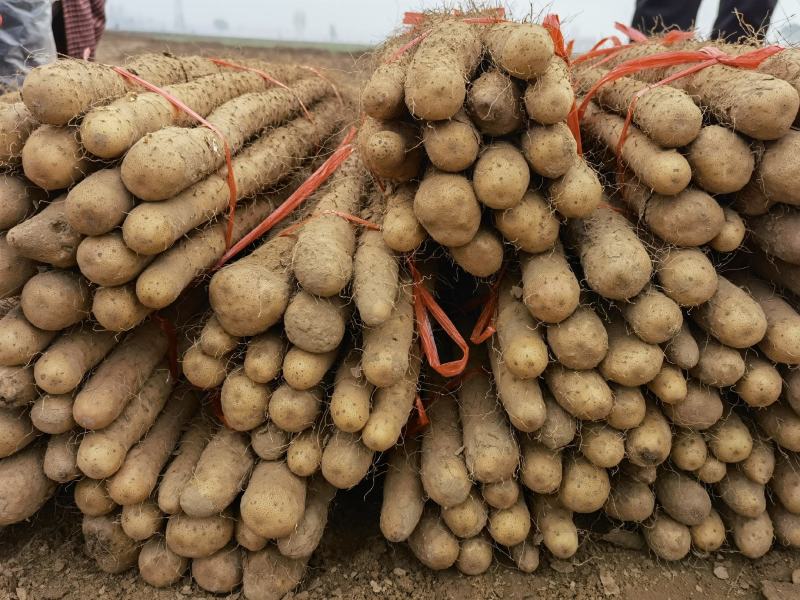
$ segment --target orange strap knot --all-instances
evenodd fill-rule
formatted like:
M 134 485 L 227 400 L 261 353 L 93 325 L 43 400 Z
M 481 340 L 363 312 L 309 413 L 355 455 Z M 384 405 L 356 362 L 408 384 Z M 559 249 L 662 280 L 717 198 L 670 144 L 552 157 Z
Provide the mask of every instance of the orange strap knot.
M 430 291 L 425 287 L 422 276 L 416 266 L 413 256 L 409 255 L 406 260 L 412 277 L 413 287 L 413 301 L 415 317 L 423 351 L 429 365 L 442 376 L 453 377 L 462 373 L 466 366 L 469 355 L 469 349 L 468 345 L 455 326 L 436 301 Z M 463 353 L 460 359 L 446 363 L 441 363 L 432 328 L 430 317 L 431 315 Z
M 351 127 L 348 133 L 337 148 L 325 162 L 305 181 L 277 208 L 257 226 L 229 249 L 212 269 L 218 269 L 238 254 L 251 243 L 261 237 L 273 227 L 284 219 L 301 204 L 325 182 L 353 152 L 352 141 L 356 132 L 355 127 Z

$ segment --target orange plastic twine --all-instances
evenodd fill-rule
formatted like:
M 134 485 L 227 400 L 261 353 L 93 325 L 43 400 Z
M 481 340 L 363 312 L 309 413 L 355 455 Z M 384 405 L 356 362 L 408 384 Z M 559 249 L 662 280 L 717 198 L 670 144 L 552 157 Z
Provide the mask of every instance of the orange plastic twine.
M 411 418 L 406 428 L 405 435 L 409 435 L 413 436 L 425 429 L 430 423 L 430 419 L 427 414 L 425 403 L 418 392 L 415 398 L 413 407 L 415 414 Z
M 663 36 L 657 39 L 662 45 L 671 46 L 676 43 L 693 39 L 696 33 L 692 30 L 686 31 L 676 29 L 668 32 Z
M 165 90 L 143 79 L 121 67 L 112 65 L 112 69 L 125 78 L 163 97 L 177 109 L 187 114 L 202 125 L 215 133 L 220 139 L 223 145 L 227 170 L 227 181 L 229 192 L 228 214 L 225 237 L 226 249 L 230 248 L 232 240 L 235 215 L 238 198 L 237 186 L 233 169 L 231 148 L 229 143 L 222 132 L 215 126 L 180 100 Z M 294 95 L 306 118 L 313 122 L 313 118 L 305 105 L 296 93 L 288 86 L 262 70 L 233 62 L 225 59 L 211 58 L 211 62 L 220 66 L 240 70 L 253 72 L 261 76 L 264 80 L 289 91 Z M 337 97 L 342 101 L 337 88 L 332 81 L 311 67 L 302 67 L 313 71 L 318 76 L 331 84 Z
M 623 44 L 619 38 L 615 35 L 611 35 L 600 39 L 597 43 L 594 44 L 590 50 L 574 59 L 572 64 L 578 64 L 599 57 L 606 57 L 601 60 L 596 62 L 594 66 L 599 66 L 610 60 L 622 50 L 629 47 L 634 44 Z M 610 42 L 612 47 L 602 47 Z
M 635 107 L 640 97 L 651 90 L 670 83 L 714 65 L 723 65 L 746 69 L 755 69 L 766 59 L 783 50 L 781 46 L 771 45 L 736 56 L 729 55 L 716 48 L 708 46 L 695 51 L 670 51 L 625 61 L 610 71 L 593 85 L 585 96 L 578 110 L 578 116 L 582 119 L 589 103 L 601 86 L 625 76 L 645 70 L 665 68 L 684 64 L 695 63 L 691 66 L 650 85 L 636 93 L 628 108 L 624 124 L 615 150 L 618 162 L 621 162 L 621 152 L 628 135 Z
M 572 63 L 577 64 L 596 58 L 603 58 L 593 66 L 600 66 L 611 60 L 623 50 L 641 43 L 647 42 L 649 38 L 643 33 L 634 28 L 616 21 L 614 27 L 627 36 L 632 42 L 623 45 L 617 36 L 609 36 L 600 40 L 587 52 L 575 59 Z M 671 30 L 664 35 L 654 40 L 663 45 L 669 46 L 682 41 L 686 41 L 694 37 L 694 31 Z M 601 48 L 607 41 L 612 41 L 612 47 Z
M 268 82 L 288 91 L 294 95 L 304 114 L 308 120 L 313 122 L 313 118 L 305 105 L 294 90 L 284 83 L 276 79 L 263 70 L 233 62 L 225 59 L 212 58 L 209 59 L 212 63 L 232 69 L 252 72 L 258 75 Z
M 476 17 L 470 17 L 462 20 L 467 23 L 487 24 L 505 21 L 505 10 L 502 6 L 484 11 L 486 16 Z M 403 24 L 417 26 L 423 23 L 428 16 L 423 12 L 408 11 L 404 13 Z M 452 16 L 459 16 L 464 15 L 462 11 L 456 9 L 451 12 Z
M 550 13 L 544 17 L 542 24 L 549 33 L 554 45 L 555 54 L 563 59 L 567 66 L 568 70 L 572 68 L 571 56 L 572 42 L 566 46 L 561 28 L 559 15 Z M 580 128 L 580 121 L 575 100 L 573 100 L 573 104 L 567 117 L 567 124 L 576 142 L 577 150 L 577 155 L 582 155 L 582 144 Z
M 416 266 L 413 256 L 409 254 L 407 261 L 413 284 L 413 301 L 415 317 L 423 351 L 429 365 L 438 373 L 445 377 L 454 377 L 464 372 L 469 356 L 469 349 L 468 345 L 455 326 L 436 301 L 430 291 L 425 287 L 422 276 Z M 430 317 L 432 316 L 462 352 L 462 358 L 446 363 L 441 363 L 432 328 Z
M 215 64 L 226 67 L 255 73 L 262 77 L 264 80 L 290 92 L 294 96 L 301 108 L 306 118 L 313 123 L 313 118 L 305 105 L 302 101 L 297 93 L 284 83 L 276 79 L 264 71 L 256 68 L 250 67 L 224 59 L 212 58 L 211 61 Z M 229 249 L 232 241 L 234 221 L 238 197 L 232 194 L 229 201 L 228 219 L 226 225 L 225 248 Z M 234 177 L 232 174 L 231 166 L 228 162 L 229 184 Z M 333 85 L 337 97 L 339 96 L 338 91 Z M 317 76 L 323 76 L 317 72 Z
M 560 26 L 560 19 L 558 15 L 550 13 L 545 16 L 542 22 L 542 25 L 549 33 L 554 45 L 554 53 L 569 63 L 570 61 L 570 57 L 566 49 L 565 42 Z
M 261 237 L 273 227 L 284 219 L 301 204 L 323 184 L 352 153 L 354 149 L 352 143 L 356 131 L 355 127 L 351 127 L 348 133 L 330 157 L 276 209 L 256 227 L 230 248 L 226 252 L 213 268 L 214 271 L 234 257 L 255 240 Z
M 392 54 L 386 62 L 389 63 L 393 62 L 397 60 L 406 52 L 410 49 L 422 42 L 425 38 L 429 36 L 432 30 L 428 30 L 413 38 L 408 42 L 399 48 L 396 52 Z
M 639 43 L 646 42 L 648 39 L 647 35 L 631 26 L 624 24 L 620 22 L 615 22 L 614 27 L 619 31 L 626 35 L 632 42 Z
M 344 101 L 334 81 L 330 78 L 325 75 L 318 69 L 312 66 L 308 65 L 300 65 L 300 68 L 307 70 L 311 72 L 318 77 L 329 84 L 332 88 L 335 95 L 340 104 L 344 105 Z
M 623 45 L 620 39 L 615 35 L 604 37 L 602 38 L 592 46 L 588 52 L 589 53 L 593 52 L 603 47 L 606 43 L 611 42 L 613 48 L 618 48 Z M 577 58 L 574 62 L 578 62 L 586 55 L 581 55 L 583 56 Z
M 470 341 L 474 344 L 481 344 L 491 337 L 496 331 L 494 324 L 495 314 L 499 300 L 499 292 L 500 284 L 506 269 L 505 264 L 497 274 L 495 279 L 491 285 L 486 301 L 470 336 Z

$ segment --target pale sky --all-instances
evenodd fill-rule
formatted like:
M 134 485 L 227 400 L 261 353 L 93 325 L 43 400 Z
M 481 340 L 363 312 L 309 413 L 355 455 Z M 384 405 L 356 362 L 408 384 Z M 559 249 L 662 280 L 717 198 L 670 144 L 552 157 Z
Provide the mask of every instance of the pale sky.
M 107 0 L 109 27 L 115 29 L 154 31 L 267 39 L 372 44 L 382 41 L 401 23 L 403 11 L 429 9 L 457 3 L 444 0 L 223 0 Z M 634 0 L 506 0 L 504 4 L 513 16 L 524 17 L 531 13 L 540 14 L 555 12 L 561 16 L 567 38 L 596 39 L 614 33 L 613 21 L 629 22 L 633 12 Z M 780 0 L 771 31 L 775 31 L 795 17 L 800 24 L 800 0 Z M 708 32 L 716 14 L 719 0 L 703 0 L 698 18 L 700 32 Z

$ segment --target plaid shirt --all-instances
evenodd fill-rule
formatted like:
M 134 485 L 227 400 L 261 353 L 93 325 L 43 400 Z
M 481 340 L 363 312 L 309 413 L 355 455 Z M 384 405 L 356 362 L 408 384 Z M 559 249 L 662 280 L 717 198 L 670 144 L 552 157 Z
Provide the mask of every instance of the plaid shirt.
M 67 50 L 67 54 L 72 57 L 87 59 L 93 57 L 101 36 L 105 28 L 105 0 L 62 0 L 62 6 Z

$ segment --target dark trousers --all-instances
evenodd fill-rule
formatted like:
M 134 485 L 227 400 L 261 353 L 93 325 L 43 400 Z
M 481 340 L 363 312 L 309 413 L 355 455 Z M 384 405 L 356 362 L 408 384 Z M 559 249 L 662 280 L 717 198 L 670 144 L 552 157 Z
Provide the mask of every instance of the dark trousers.
M 59 55 L 66 56 L 67 54 L 67 48 L 65 28 L 62 1 L 57 1 L 53 3 L 52 12 L 53 10 L 52 25 L 53 33 L 57 51 Z
M 718 15 L 710 37 L 735 41 L 742 37 L 752 36 L 751 28 L 757 32 L 761 31 L 759 38 L 763 37 L 778 0 L 721 0 Z M 636 8 L 632 22 L 632 26 L 646 33 L 673 28 L 689 30 L 693 25 L 702 0 L 636 0 Z

